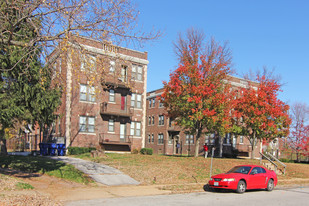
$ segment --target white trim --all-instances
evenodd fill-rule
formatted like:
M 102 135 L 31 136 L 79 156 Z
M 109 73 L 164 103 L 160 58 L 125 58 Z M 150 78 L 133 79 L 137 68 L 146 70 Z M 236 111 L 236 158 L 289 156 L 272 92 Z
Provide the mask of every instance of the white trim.
M 87 50 L 91 52 L 108 56 L 115 58 L 118 57 L 121 59 L 128 60 L 137 63 L 146 65 L 149 64 L 149 61 L 147 60 L 122 54 L 118 53 L 116 53 L 93 47 L 88 45 L 80 44 L 80 46 Z M 76 47 L 77 47 L 77 45 L 71 42 L 69 43 Z

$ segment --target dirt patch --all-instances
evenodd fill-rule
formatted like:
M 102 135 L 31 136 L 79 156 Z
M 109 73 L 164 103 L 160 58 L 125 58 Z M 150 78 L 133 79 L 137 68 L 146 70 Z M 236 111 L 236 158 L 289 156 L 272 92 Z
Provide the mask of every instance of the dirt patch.
M 64 203 L 70 201 L 102 198 L 149 195 L 155 195 L 170 194 L 171 192 L 167 190 L 161 190 L 162 186 L 158 185 L 130 186 L 131 185 L 121 186 L 107 186 L 97 183 L 93 183 L 86 185 L 69 181 L 62 179 L 46 175 L 26 173 L 10 170 L 0 170 L 0 173 L 5 174 L 0 179 L 3 184 L 8 185 L 5 190 L 0 190 L 0 205 L 29 205 L 30 201 L 34 205 L 41 205 L 45 206 L 54 205 L 64 205 Z M 23 182 L 31 185 L 35 188 L 31 190 L 19 190 L 14 186 L 18 182 Z
M 46 175 L 38 174 L 26 173 L 14 170 L 2 169 L 1 168 L 0 173 L 5 174 L 1 176 L 0 181 L 1 186 L 0 195 L 0 205 L 29 205 L 30 202 L 36 205 L 63 205 L 64 202 L 68 200 L 75 200 L 82 199 L 88 196 L 92 196 L 96 188 L 104 188 L 105 186 L 94 184 L 85 185 L 50 176 Z M 34 189 L 18 189 L 16 186 L 18 182 L 27 183 L 34 187 Z M 82 191 L 84 192 L 74 192 L 74 190 Z

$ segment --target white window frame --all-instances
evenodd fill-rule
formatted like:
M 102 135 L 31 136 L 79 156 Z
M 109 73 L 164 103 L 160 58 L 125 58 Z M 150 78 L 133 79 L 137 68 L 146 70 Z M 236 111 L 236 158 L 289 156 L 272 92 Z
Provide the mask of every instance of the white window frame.
M 95 88 L 94 86 L 90 86 L 86 84 L 80 84 L 80 101 L 93 102 L 97 101 L 96 100 L 95 93 Z
M 93 116 L 80 116 L 79 119 L 79 131 L 81 132 L 90 133 L 94 133 L 95 131 L 95 117 Z
M 111 89 L 109 91 L 109 102 L 115 102 L 115 90 Z
M 108 124 L 108 132 L 115 132 L 115 121 L 113 119 L 109 119 Z
M 164 137 L 163 133 L 159 133 L 161 134 L 158 134 L 158 145 L 160 145 L 164 144 Z
M 158 125 L 163 126 L 164 124 L 164 115 L 159 115 L 159 120 Z
M 244 142 L 244 136 L 240 135 L 239 138 L 239 144 L 243 144 Z
M 91 68 L 87 70 L 92 72 L 96 71 L 96 56 L 91 55 L 89 54 L 85 54 L 87 55 L 82 54 L 81 57 L 81 68 L 80 66 L 81 71 L 85 71 L 86 69 L 86 65 L 88 68 L 88 66 Z
M 141 136 L 141 122 L 131 122 L 130 131 L 130 135 L 135 136 Z
M 131 106 L 135 108 L 141 109 L 142 107 L 142 96 L 141 94 L 133 93 L 131 97 Z
M 189 145 L 190 143 L 190 145 L 194 144 L 194 135 L 190 134 L 186 134 L 186 144 Z
M 114 60 L 110 60 L 110 67 L 109 71 L 110 73 L 114 73 L 115 72 L 115 68 L 116 62 Z
M 132 67 L 132 73 L 131 78 L 138 81 L 143 81 L 143 68 L 142 66 L 133 64 Z

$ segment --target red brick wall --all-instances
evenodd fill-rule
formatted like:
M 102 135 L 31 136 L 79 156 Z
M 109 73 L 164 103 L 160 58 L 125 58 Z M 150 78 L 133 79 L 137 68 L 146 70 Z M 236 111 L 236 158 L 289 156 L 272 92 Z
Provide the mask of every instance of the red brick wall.
M 63 55 L 62 65 L 61 81 L 64 91 L 62 98 L 62 103 L 56 113 L 61 116 L 61 135 L 65 136 L 65 122 L 66 110 L 65 112 L 66 96 L 67 92 L 71 92 L 72 96 L 71 111 L 71 133 L 70 137 L 72 146 L 88 147 L 91 146 L 98 146 L 100 135 L 104 133 L 106 136 L 108 132 L 108 118 L 100 114 L 100 105 L 104 102 L 108 102 L 109 96 L 109 90 L 105 88 L 110 85 L 101 85 L 101 78 L 103 77 L 105 81 L 103 82 L 114 82 L 117 88 L 119 82 L 117 77 L 109 74 L 109 57 L 96 53 L 90 53 L 96 56 L 97 63 L 96 67 L 100 71 L 101 75 L 81 72 L 80 69 L 81 64 L 79 52 L 72 46 L 73 50 L 70 54 L 72 58 L 72 65 L 73 69 L 72 74 L 72 91 L 68 91 L 66 87 L 67 65 L 68 60 L 66 55 Z M 142 81 L 128 81 L 130 85 L 125 85 L 126 89 L 118 89 L 115 93 L 115 106 L 120 105 L 121 99 L 121 95 L 124 91 L 128 91 L 127 100 L 127 105 L 130 105 L 131 97 L 129 90 L 133 93 L 143 94 L 145 91 L 144 86 L 146 79 Z M 96 102 L 90 102 L 80 101 L 80 84 L 89 85 L 91 81 L 91 85 L 96 87 Z M 95 133 L 79 132 L 79 120 L 80 116 L 91 116 L 95 117 Z M 132 62 L 128 60 L 116 59 L 116 73 L 118 74 L 121 67 L 123 65 L 127 66 L 127 79 L 131 80 Z M 147 61 L 147 53 L 144 53 L 132 50 L 127 50 L 124 48 L 120 48 L 119 51 L 128 55 L 141 58 Z M 102 48 L 104 44 L 84 38 L 73 38 L 80 43 L 98 48 Z M 137 121 L 142 122 L 144 108 L 140 109 L 134 109 L 131 119 L 133 121 Z M 120 129 L 120 118 L 115 118 L 115 131 L 113 136 L 111 137 L 119 139 Z M 141 148 L 143 135 L 140 137 L 134 137 L 132 148 Z M 130 119 L 126 121 L 126 132 L 128 136 L 130 133 Z M 145 64 L 138 64 L 142 66 L 145 74 L 147 68 Z M 141 134 L 145 133 L 142 128 Z M 108 106 L 112 107 L 113 103 Z

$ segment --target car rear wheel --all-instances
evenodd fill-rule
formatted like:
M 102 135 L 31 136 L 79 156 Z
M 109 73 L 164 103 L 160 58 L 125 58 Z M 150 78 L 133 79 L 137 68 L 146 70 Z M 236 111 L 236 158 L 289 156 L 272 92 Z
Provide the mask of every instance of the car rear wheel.
M 241 179 L 238 183 L 236 192 L 239 193 L 244 193 L 246 190 L 246 183 L 242 180 Z
M 272 191 L 274 188 L 274 183 L 273 179 L 270 179 L 268 182 L 266 190 L 268 191 Z

